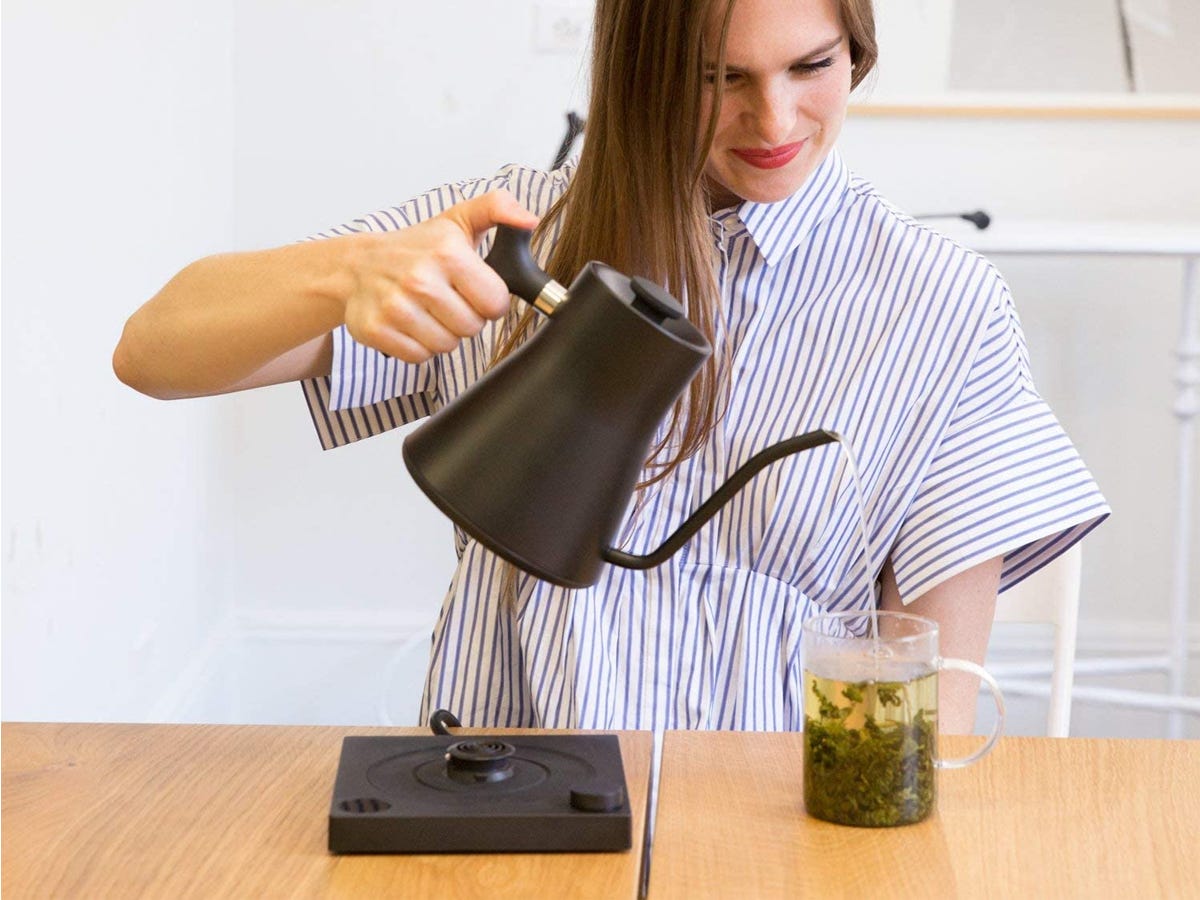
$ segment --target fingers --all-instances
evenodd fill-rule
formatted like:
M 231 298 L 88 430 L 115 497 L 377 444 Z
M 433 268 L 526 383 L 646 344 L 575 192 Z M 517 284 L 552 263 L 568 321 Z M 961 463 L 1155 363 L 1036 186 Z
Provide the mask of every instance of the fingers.
M 485 319 L 496 319 L 506 314 L 510 307 L 510 296 L 509 291 L 502 278 L 476 254 L 472 253 L 471 258 L 459 266 L 455 267 L 451 274 L 451 283 L 454 290 L 469 306 L 473 313 Z
M 409 363 L 421 363 L 435 355 L 453 350 L 465 335 L 450 329 L 413 298 L 397 293 L 377 305 L 356 307 L 352 316 L 348 307 L 346 324 L 350 335 L 358 342 Z M 475 316 L 472 321 L 482 327 L 482 320 Z
M 444 214 L 459 225 L 471 240 L 473 246 L 477 246 L 487 231 L 499 223 L 531 230 L 538 224 L 539 218 L 524 208 L 508 190 L 498 189 L 455 205 Z
M 539 221 L 506 190 L 497 190 L 457 204 L 441 215 L 402 231 L 360 237 L 356 269 L 357 287 L 346 305 L 345 322 L 353 339 L 409 363 L 418 363 L 456 348 L 462 339 L 477 335 L 489 319 L 497 319 L 509 311 L 510 295 L 501 277 L 479 257 L 477 247 L 487 230 L 501 223 L 532 230 Z
M 539 218 L 524 208 L 508 190 L 498 189 L 455 205 L 445 215 L 457 224 L 470 239 L 473 251 L 477 248 L 485 233 L 496 225 L 501 224 L 532 230 L 539 223 Z M 509 292 L 501 277 L 474 252 L 454 260 L 451 276 L 453 286 L 479 314 L 489 319 L 499 318 L 509 310 Z
M 351 335 L 357 341 L 408 362 L 422 362 L 434 355 L 451 351 L 464 339 L 479 334 L 487 320 L 466 297 L 497 288 L 501 297 L 490 301 L 503 314 L 509 303 L 507 291 L 499 277 L 485 266 L 474 251 L 464 250 L 467 260 L 451 260 L 429 253 L 407 268 L 403 278 L 393 278 L 391 272 L 379 275 L 360 288 L 356 302 L 347 305 L 345 322 Z M 484 283 L 482 287 L 460 288 L 455 279 L 470 281 L 477 268 L 494 277 L 498 284 Z
M 510 301 L 506 286 L 489 268 L 472 265 L 453 273 L 451 282 L 437 291 L 426 291 L 420 299 L 422 306 L 416 309 L 408 307 L 401 314 L 401 327 L 406 328 L 426 346 L 438 352 L 446 352 L 463 339 L 475 336 L 483 329 L 488 319 L 498 318 L 507 312 Z M 436 346 L 423 339 L 426 335 L 435 339 L 435 324 L 454 341 L 452 347 Z
M 486 320 L 499 318 L 508 311 L 510 303 L 509 292 L 502 278 L 486 264 L 473 247 L 461 243 L 439 247 L 414 266 L 404 286 L 406 293 L 420 300 L 424 308 L 453 332 L 462 337 L 473 336 L 481 330 Z
M 427 272 L 423 283 L 410 283 L 409 289 L 424 300 L 424 308 L 449 331 L 461 337 L 471 337 L 481 331 L 485 320 L 501 318 L 510 309 L 510 294 L 502 278 L 480 258 L 477 248 L 485 233 L 499 223 L 533 230 L 540 219 L 524 208 L 508 190 L 499 189 L 456 204 L 437 218 L 454 224 L 468 240 L 464 243 L 451 240 L 440 240 L 432 247 L 427 248 L 429 261 L 436 264 L 437 274 Z M 442 289 L 441 277 L 451 290 Z M 436 219 L 426 224 L 436 225 Z

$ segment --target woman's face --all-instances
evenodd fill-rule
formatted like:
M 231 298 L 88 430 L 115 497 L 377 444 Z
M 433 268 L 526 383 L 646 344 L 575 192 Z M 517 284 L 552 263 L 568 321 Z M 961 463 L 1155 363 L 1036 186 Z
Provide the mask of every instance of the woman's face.
M 727 40 L 724 94 L 705 173 L 717 209 L 743 201 L 776 202 L 793 194 L 827 155 L 840 132 L 850 91 L 851 63 L 848 39 L 841 22 L 836 0 L 736 0 Z M 709 23 L 707 46 L 717 47 L 721 23 L 719 11 Z M 713 90 L 706 86 L 705 126 L 711 113 Z M 710 81 L 716 79 L 716 59 L 706 60 Z

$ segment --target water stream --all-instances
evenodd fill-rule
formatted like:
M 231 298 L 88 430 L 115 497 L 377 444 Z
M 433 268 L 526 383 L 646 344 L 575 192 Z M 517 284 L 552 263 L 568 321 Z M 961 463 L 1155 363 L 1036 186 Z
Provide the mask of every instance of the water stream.
M 868 612 L 876 667 L 883 653 L 879 640 L 878 624 L 869 530 L 866 512 L 865 497 L 855 454 L 848 440 L 840 433 L 834 432 L 837 436 L 836 444 L 840 449 L 849 472 L 854 489 L 858 515 L 858 528 L 863 558 L 863 573 L 865 597 L 865 608 Z

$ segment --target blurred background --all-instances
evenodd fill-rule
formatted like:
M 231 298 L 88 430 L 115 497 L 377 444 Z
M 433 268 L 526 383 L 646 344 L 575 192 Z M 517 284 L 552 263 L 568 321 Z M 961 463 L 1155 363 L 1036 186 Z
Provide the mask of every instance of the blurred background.
M 450 526 L 412 485 L 399 457 L 404 430 L 323 454 L 297 385 L 233 396 L 166 403 L 142 397 L 116 382 L 109 360 L 126 317 L 183 266 L 201 255 L 287 243 L 448 181 L 488 174 L 511 161 L 546 167 L 562 140 L 569 110 L 586 114 L 588 4 L 238 0 L 7 0 L 3 8 L 2 500 L 3 504 L 2 715 L 5 720 L 146 721 L 365 724 L 414 724 L 431 627 L 453 566 Z M 968 38 L 1000 27 L 978 19 L 981 4 L 879 0 L 881 66 L 879 79 L 847 121 L 840 147 L 851 167 L 911 214 L 985 208 L 997 222 L 1117 222 L 1195 230 L 1200 221 L 1200 119 L 1190 60 L 1200 59 L 1200 3 L 1191 0 L 1107 6 L 1093 33 L 1106 37 L 1074 48 L 1031 85 L 1009 77 L 1048 52 L 1019 39 L 987 67 L 963 63 Z M 1178 502 L 1176 386 L 1183 266 L 1173 257 L 997 257 L 1021 311 L 1039 384 L 1114 506 L 1114 517 L 1085 542 L 1079 655 L 1156 653 L 1167 641 Z M 1073 734 L 1164 736 L 1162 713 L 1076 703 Z M 1179 64 L 1130 87 L 1128 50 L 1161 39 L 1165 21 Z M 1092 0 L 1058 0 L 1059 4 L 1013 4 L 1008 26 L 1084 21 Z M 992 650 L 1007 658 L 1050 653 L 1048 634 L 997 627 Z M 1198 563 L 1191 572 L 1190 694 L 1200 693 Z M 1039 734 L 1044 709 L 1033 699 L 1014 701 L 1013 731 Z M 1091 684 L 1160 691 L 1164 674 L 1088 677 Z M 990 113 L 960 90 L 1009 92 Z M 1045 108 L 1044 86 L 1069 93 L 1061 108 Z M 1091 80 L 1054 85 L 1054 72 L 1093 73 Z M 948 220 L 944 225 L 969 241 L 971 227 Z

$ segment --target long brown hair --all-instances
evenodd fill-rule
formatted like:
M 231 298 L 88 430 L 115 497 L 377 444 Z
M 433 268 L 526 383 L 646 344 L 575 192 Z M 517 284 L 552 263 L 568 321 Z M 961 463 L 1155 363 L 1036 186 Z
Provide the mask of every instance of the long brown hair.
M 589 260 L 600 260 L 625 273 L 651 278 L 683 301 L 689 319 L 717 349 L 672 411 L 667 431 L 646 462 L 650 472 L 639 489 L 662 479 L 698 450 L 721 417 L 726 378 L 726 354 L 715 343 L 715 321 L 721 310 L 716 261 L 709 225 L 710 206 L 703 172 L 715 131 L 724 79 L 715 78 L 712 114 L 704 124 L 705 61 L 724 69 L 726 36 L 736 0 L 596 0 L 591 57 L 591 94 L 583 147 L 569 186 L 544 216 L 534 235 L 535 246 L 562 225 L 546 266 L 551 276 L 566 286 Z M 854 87 L 872 70 L 877 56 L 872 0 L 838 0 L 841 17 L 849 37 Z M 530 333 L 535 315 L 531 309 L 518 314 L 515 309 L 500 331 L 493 364 L 511 353 Z M 723 17 L 717 47 L 706 46 L 706 25 L 712 15 Z

